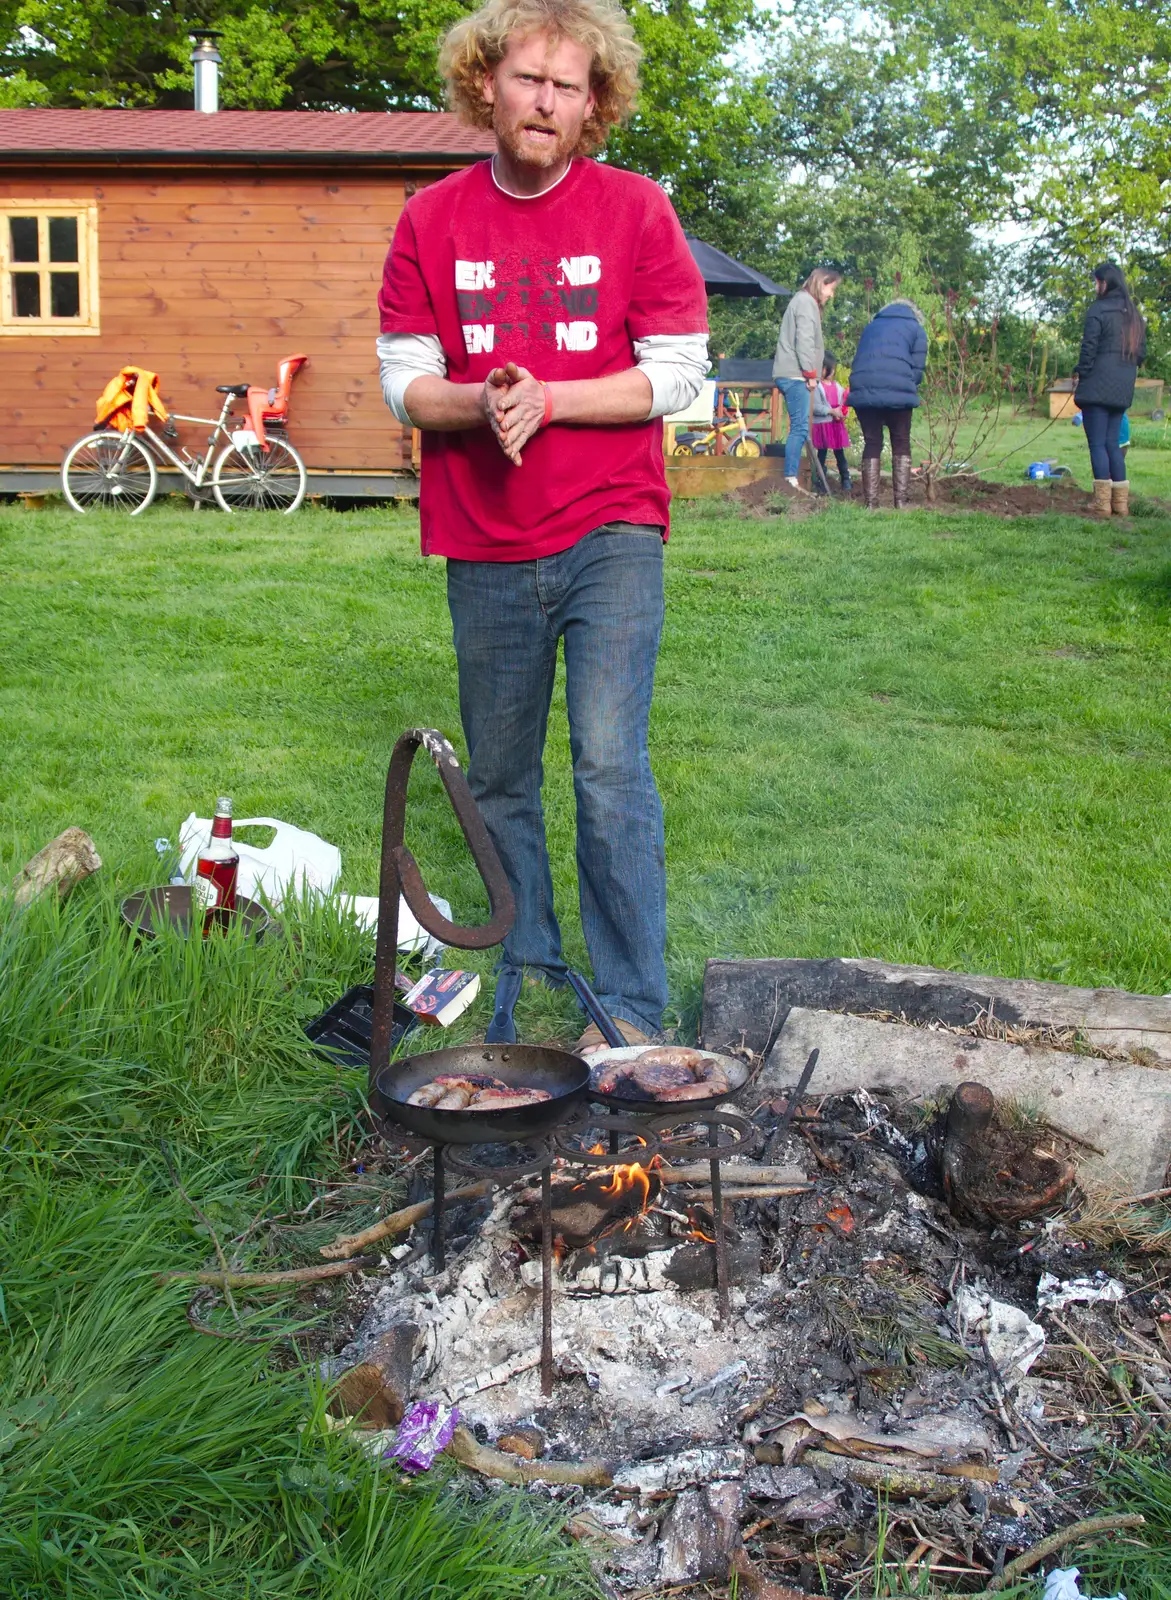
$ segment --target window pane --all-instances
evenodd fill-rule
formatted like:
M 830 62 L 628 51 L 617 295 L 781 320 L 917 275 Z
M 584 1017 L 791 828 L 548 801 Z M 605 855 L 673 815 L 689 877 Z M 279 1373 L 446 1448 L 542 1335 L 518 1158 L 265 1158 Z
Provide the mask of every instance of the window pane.
M 16 317 L 39 317 L 41 313 L 41 296 L 39 275 L 35 273 L 12 273 L 13 295 L 13 312 Z
M 38 244 L 38 223 L 36 217 L 10 217 L 11 259 L 16 262 L 35 262 L 39 261 Z
M 79 261 L 78 248 L 78 221 L 76 217 L 51 217 L 49 221 L 49 258 L 51 262 L 75 262 Z
M 80 300 L 79 275 L 75 272 L 53 272 L 51 276 L 51 313 L 52 317 L 75 318 L 80 317 Z

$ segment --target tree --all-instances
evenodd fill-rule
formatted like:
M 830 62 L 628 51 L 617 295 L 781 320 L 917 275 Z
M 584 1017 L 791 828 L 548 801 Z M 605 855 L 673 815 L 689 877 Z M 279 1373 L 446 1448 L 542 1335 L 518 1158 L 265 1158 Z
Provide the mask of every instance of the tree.
M 930 91 L 926 103 L 934 121 L 941 127 L 959 105 L 966 106 L 1015 182 L 996 214 L 1029 226 L 1034 243 L 1022 256 L 1022 277 L 1032 297 L 1060 316 L 1087 299 L 1090 266 L 1111 257 L 1128 269 L 1152 322 L 1151 348 L 1156 357 L 1168 334 L 1159 327 L 1171 309 L 1171 0 L 1018 0 L 1010 7 L 993 0 L 878 0 L 879 9 L 922 65 Z
M 887 277 L 911 240 L 933 264 L 938 277 L 960 289 L 983 288 L 992 268 L 991 253 L 977 242 L 972 227 L 991 213 L 1000 181 L 993 173 L 971 183 L 957 166 L 963 141 L 939 133 L 923 106 L 925 89 L 918 60 L 901 53 L 891 30 L 860 23 L 851 33 L 785 25 L 777 29 L 764 57 L 762 90 L 771 114 L 758 117 L 760 148 L 750 214 L 752 226 L 739 228 L 730 249 L 788 286 L 798 285 L 816 264 L 836 265 L 846 278 L 824 320 L 829 343 L 847 355 L 856 341 L 865 280 Z M 714 351 L 761 357 L 772 353 L 780 310 L 772 301 L 735 301 L 710 306 Z
M 0 0 L 0 71 L 39 87 L 40 102 L 61 106 L 191 106 L 190 32 L 201 26 L 223 31 L 222 101 L 226 107 L 377 110 L 436 104 L 435 47 L 440 33 L 466 9 L 459 0 L 288 0 L 266 7 L 249 0 L 169 0 L 149 7 L 133 0 Z
M 146 6 L 139 0 L 0 0 L 0 69 L 13 102 L 76 106 L 188 107 L 191 103 L 190 33 L 200 26 L 223 32 L 221 98 L 226 107 L 359 110 L 438 109 L 444 102 L 435 62 L 439 38 L 455 20 L 475 7 L 475 0 L 179 0 Z M 684 209 L 702 214 L 720 192 L 724 174 L 737 165 L 742 176 L 755 141 L 752 88 L 728 61 L 742 39 L 758 25 L 757 0 L 710 0 L 702 9 L 683 0 L 627 0 L 633 24 L 646 53 L 641 106 L 632 125 L 614 136 L 613 157 L 668 183 Z

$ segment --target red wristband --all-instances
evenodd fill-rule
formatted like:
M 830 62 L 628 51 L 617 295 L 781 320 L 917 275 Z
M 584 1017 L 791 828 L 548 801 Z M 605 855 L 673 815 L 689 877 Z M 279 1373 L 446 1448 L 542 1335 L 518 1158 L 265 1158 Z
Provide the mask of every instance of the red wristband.
M 546 382 L 542 382 L 542 386 L 544 390 L 544 412 L 540 426 L 543 428 L 548 426 L 551 420 L 553 407 L 552 395 L 550 385 Z

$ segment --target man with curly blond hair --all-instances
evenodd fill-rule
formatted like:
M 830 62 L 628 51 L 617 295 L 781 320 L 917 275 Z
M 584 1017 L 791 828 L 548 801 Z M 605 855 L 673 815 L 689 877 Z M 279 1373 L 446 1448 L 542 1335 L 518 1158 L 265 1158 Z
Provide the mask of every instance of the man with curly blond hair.
M 384 394 L 395 417 L 422 430 L 422 552 L 445 556 L 470 782 L 513 888 L 518 914 L 504 948 L 491 1039 L 515 1038 L 511 1012 L 525 972 L 560 987 L 567 972 L 554 905 L 541 799 L 545 736 L 560 641 L 564 641 L 566 695 L 577 812 L 577 868 L 582 926 L 600 997 L 633 1040 L 657 1034 L 666 1000 L 666 896 L 662 813 L 646 747 L 653 680 L 663 618 L 663 548 L 669 521 L 660 418 L 694 399 L 708 370 L 704 288 L 673 209 L 656 184 L 588 158 L 633 106 L 640 53 L 624 11 L 611 0 L 490 0 L 448 32 L 439 57 L 453 106 L 465 120 L 495 133 L 495 156 L 423 189 L 409 201 L 397 226 L 381 287 L 379 352 Z M 602 1043 L 588 1028 L 581 1047 Z

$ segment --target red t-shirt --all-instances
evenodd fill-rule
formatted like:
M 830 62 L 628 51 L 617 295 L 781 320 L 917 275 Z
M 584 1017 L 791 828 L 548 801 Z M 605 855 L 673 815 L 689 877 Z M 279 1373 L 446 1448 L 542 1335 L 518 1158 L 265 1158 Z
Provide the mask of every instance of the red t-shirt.
M 653 334 L 699 334 L 707 329 L 705 288 L 670 202 L 655 184 L 637 174 L 577 158 L 562 181 L 545 195 L 516 200 L 496 187 L 487 160 L 437 182 L 413 196 L 401 215 L 385 267 L 379 302 L 382 332 L 438 335 L 452 382 L 481 384 L 492 369 L 512 359 L 543 380 L 593 379 L 632 367 L 632 341 Z M 557 553 L 609 520 L 667 526 L 669 500 L 662 457 L 662 423 L 658 420 L 613 426 L 549 425 L 525 444 L 519 469 L 504 455 L 488 426 L 451 433 L 423 432 L 421 511 L 423 553 L 475 560 L 526 560 Z

